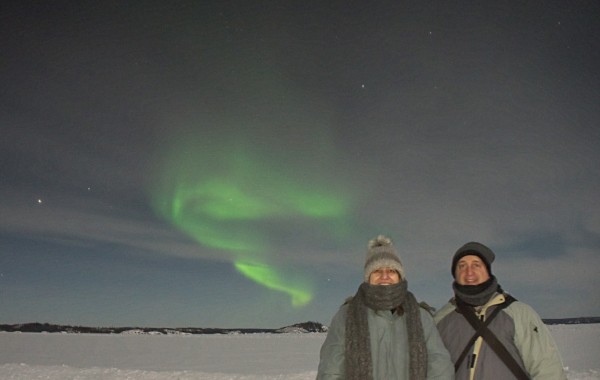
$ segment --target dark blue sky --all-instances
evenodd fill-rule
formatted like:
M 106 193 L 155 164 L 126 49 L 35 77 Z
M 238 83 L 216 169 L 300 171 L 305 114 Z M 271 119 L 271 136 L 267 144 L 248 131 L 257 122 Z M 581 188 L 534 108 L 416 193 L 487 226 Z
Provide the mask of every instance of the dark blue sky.
M 0 16 L 0 131 L 0 304 L 4 305 L 0 323 L 41 322 L 105 326 L 128 325 L 226 327 L 275 327 L 311 320 L 327 323 L 338 307 L 360 284 L 368 239 L 382 232 L 392 237 L 405 265 L 409 286 L 418 298 L 438 307 L 451 296 L 450 260 L 457 247 L 474 239 L 490 246 L 498 256 L 492 268 L 502 286 L 549 318 L 600 314 L 596 269 L 600 264 L 600 136 L 599 119 L 600 7 L 596 1 L 463 3 L 382 1 L 374 5 L 346 2 L 310 5 L 305 2 L 181 2 L 176 3 L 62 2 L 43 5 L 21 2 L 3 6 Z

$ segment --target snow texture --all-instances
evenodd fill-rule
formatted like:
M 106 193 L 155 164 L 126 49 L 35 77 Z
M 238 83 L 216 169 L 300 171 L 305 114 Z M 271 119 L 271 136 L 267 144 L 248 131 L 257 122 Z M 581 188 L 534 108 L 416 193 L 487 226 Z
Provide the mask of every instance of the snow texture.
M 50 380 L 123 379 L 133 380 L 194 379 L 217 380 L 233 379 L 240 380 L 306 380 L 315 378 L 320 347 L 326 334 L 311 333 L 228 335 L 145 335 L 133 334 L 111 335 L 23 333 L 0 333 L 0 379 L 46 379 Z M 569 380 L 599 380 L 600 374 L 600 324 L 583 324 L 579 325 L 557 325 L 549 326 L 561 352 Z

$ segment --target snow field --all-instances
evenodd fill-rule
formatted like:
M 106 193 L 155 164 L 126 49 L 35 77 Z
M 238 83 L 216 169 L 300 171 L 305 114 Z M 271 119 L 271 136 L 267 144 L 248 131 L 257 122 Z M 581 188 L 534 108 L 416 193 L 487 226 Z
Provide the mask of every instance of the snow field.
M 315 378 L 320 347 L 326 334 L 261 334 L 239 335 L 124 335 L 0 333 L 0 379 L 90 380 L 95 379 L 161 380 L 165 379 L 246 380 L 306 380 Z M 600 380 L 600 324 L 549 326 L 561 353 L 569 380 Z

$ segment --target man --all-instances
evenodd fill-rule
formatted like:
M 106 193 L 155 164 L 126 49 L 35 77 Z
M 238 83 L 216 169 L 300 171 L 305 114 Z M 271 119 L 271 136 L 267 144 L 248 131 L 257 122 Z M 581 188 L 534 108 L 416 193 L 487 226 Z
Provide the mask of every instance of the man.
M 470 242 L 458 249 L 452 260 L 451 271 L 454 278 L 453 288 L 455 297 L 435 314 L 434 318 L 443 340 L 455 365 L 457 380 L 504 379 L 532 379 L 537 380 L 566 379 L 559 353 L 551 335 L 539 316 L 530 306 L 516 300 L 502 290 L 490 269 L 496 255 L 487 246 L 476 242 Z
M 317 379 L 376 380 L 450 380 L 454 378 L 452 364 L 430 314 L 420 307 L 412 293 L 408 291 L 403 267 L 390 239 L 381 235 L 369 242 L 367 256 L 364 268 L 364 281 L 359 287 L 357 293 L 342 306 L 333 318 L 326 338 L 321 350 Z

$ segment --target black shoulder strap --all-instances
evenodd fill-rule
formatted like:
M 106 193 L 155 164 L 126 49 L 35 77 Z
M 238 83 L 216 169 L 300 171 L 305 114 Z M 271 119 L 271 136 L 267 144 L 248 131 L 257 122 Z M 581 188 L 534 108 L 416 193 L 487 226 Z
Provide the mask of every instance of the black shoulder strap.
M 478 337 L 481 335 L 486 342 L 507 366 L 511 372 L 515 375 L 517 379 L 528 380 L 529 377 L 491 330 L 487 327 L 492 319 L 503 309 L 516 300 L 511 295 L 505 295 L 505 302 L 497 306 L 490 316 L 483 322 L 476 316 L 473 309 L 464 303 L 457 300 L 457 310 L 462 314 L 475 330 L 476 332 L 461 355 L 455 366 L 456 371 L 467 352 Z
M 422 301 L 419 304 L 420 308 L 424 309 L 425 310 L 433 317 L 434 311 L 435 313 L 435 308 L 434 308 L 427 303 L 428 302 Z
M 480 323 L 480 327 L 474 327 L 475 333 L 467 343 L 462 352 L 455 363 L 455 372 L 457 372 L 464 359 L 465 359 L 476 340 L 482 335 L 482 330 L 490 324 L 500 311 L 507 307 L 514 299 L 509 302 L 503 303 L 497 306 L 483 323 Z M 475 312 L 459 300 L 457 300 L 457 311 L 464 316 L 468 321 L 468 318 L 466 318 L 466 314 L 473 314 Z

